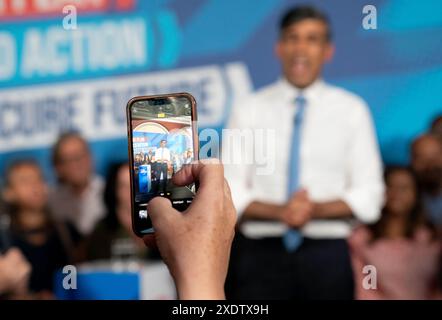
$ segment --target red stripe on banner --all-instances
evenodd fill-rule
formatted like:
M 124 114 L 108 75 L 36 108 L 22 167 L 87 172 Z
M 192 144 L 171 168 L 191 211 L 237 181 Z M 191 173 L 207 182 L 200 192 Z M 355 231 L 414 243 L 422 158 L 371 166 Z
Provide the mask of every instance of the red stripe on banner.
M 19 18 L 42 17 L 57 15 L 63 15 L 63 8 L 68 5 L 73 5 L 77 10 L 77 12 L 104 12 L 110 9 L 114 1 L 110 0 L 0 0 L 0 19 L 15 19 Z M 134 1 L 122 1 L 125 2 L 132 2 L 132 6 Z
M 119 11 L 133 10 L 135 7 L 135 0 L 117 0 L 116 3 L 116 9 Z

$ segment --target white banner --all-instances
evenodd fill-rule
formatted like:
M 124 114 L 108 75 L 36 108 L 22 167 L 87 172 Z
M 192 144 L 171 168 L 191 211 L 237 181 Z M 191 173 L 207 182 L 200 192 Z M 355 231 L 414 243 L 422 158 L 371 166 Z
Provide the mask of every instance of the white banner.
M 176 92 L 190 92 L 196 99 L 200 127 L 219 127 L 223 125 L 232 105 L 253 89 L 246 66 L 242 63 L 231 63 L 224 66 L 215 65 L 159 72 L 140 75 L 122 76 L 104 80 L 94 80 L 80 81 L 55 85 L 41 85 L 25 88 L 4 89 L 0 91 L 0 152 L 7 152 L 17 150 L 50 146 L 54 142 L 60 132 L 71 130 L 77 130 L 90 140 L 99 140 L 126 136 L 126 122 L 125 109 L 127 101 L 134 96 Z

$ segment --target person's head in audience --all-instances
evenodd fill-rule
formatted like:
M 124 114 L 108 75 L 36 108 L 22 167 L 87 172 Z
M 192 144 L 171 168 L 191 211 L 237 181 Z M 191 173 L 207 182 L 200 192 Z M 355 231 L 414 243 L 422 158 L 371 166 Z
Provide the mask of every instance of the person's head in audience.
M 6 182 L 3 194 L 5 200 L 9 211 L 11 215 L 11 225 L 13 230 L 21 233 L 23 232 L 29 235 L 28 239 L 39 244 L 45 240 L 44 233 L 45 229 L 48 225 L 50 217 L 47 211 L 48 195 L 48 188 L 38 164 L 31 160 L 21 160 L 13 163 L 7 168 L 6 175 Z
M 381 218 L 377 223 L 372 226 L 372 230 L 374 238 L 404 238 L 402 237 L 412 238 L 419 228 L 428 228 L 432 229 L 426 220 L 422 204 L 420 197 L 420 193 L 416 175 L 411 168 L 402 166 L 391 166 L 386 169 L 384 174 L 386 186 L 386 201 L 383 209 Z
M 57 225 L 53 220 L 48 208 L 48 188 L 40 168 L 37 163 L 31 160 L 22 160 L 12 163 L 6 170 L 6 184 L 3 193 L 11 218 L 11 229 L 12 241 L 24 254 L 32 267 L 32 271 L 29 286 L 31 291 L 37 293 L 39 298 L 52 298 L 53 276 L 55 271 L 68 262 L 68 257 L 65 244 L 61 239 Z
M 433 121 L 431 125 L 430 132 L 430 133 L 435 135 L 436 136 L 442 141 L 442 115 L 438 116 L 433 120 Z
M 132 230 L 131 221 L 131 216 L 130 175 L 128 162 L 119 162 L 111 165 L 106 176 L 106 184 L 104 190 L 104 202 L 106 209 L 106 215 L 97 225 L 88 240 L 87 245 L 87 260 L 105 260 L 112 259 L 120 250 L 114 248 L 121 248 L 120 244 L 124 243 L 125 253 L 125 257 L 152 258 L 149 255 L 150 251 L 145 248 L 141 239 L 136 236 Z
M 61 183 L 71 187 L 75 193 L 80 193 L 86 189 L 90 181 L 93 174 L 93 163 L 91 153 L 87 142 L 80 134 L 73 132 L 69 132 L 61 135 L 58 139 L 53 148 L 52 158 L 58 179 Z
M 280 32 L 279 39 L 275 48 L 275 52 L 281 63 L 284 75 L 288 82 L 294 86 L 300 88 L 305 88 L 311 84 L 320 77 L 322 71 L 323 65 L 332 59 L 334 51 L 334 47 L 331 41 L 331 30 L 329 20 L 323 13 L 312 7 L 308 6 L 299 6 L 287 12 L 282 19 L 280 25 Z
M 135 154 L 134 159 L 134 161 L 136 164 L 140 162 L 140 155 L 139 154 Z
M 416 172 L 419 184 L 424 192 L 433 196 L 441 193 L 442 189 L 442 142 L 434 135 L 428 133 L 417 138 L 412 144 L 411 157 L 412 168 Z
M 104 200 L 107 211 L 107 215 L 105 219 L 106 222 L 111 229 L 115 229 L 121 225 L 128 232 L 132 235 L 131 218 L 131 210 L 130 181 L 129 164 L 126 162 L 121 162 L 111 166 L 108 173 L 104 193 Z

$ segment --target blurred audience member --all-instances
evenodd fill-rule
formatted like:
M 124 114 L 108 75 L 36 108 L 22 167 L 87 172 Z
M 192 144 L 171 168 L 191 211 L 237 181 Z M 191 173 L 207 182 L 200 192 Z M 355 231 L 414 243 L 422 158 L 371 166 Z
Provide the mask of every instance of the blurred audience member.
M 0 301 L 2 298 L 13 299 L 22 299 L 28 297 L 28 293 L 29 277 L 32 269 L 30 265 L 19 249 L 15 248 L 11 248 L 5 253 L 0 255 Z
M 146 152 L 143 157 L 143 161 L 142 164 L 151 164 L 153 160 L 153 155 L 152 150 L 149 150 L 147 154 Z
M 90 235 L 98 221 L 104 216 L 105 212 L 103 201 L 103 193 L 104 183 L 102 178 L 94 174 L 92 156 L 87 143 L 78 133 L 65 133 L 60 136 L 53 148 L 53 164 L 55 168 L 58 180 L 58 185 L 50 192 L 50 207 L 56 218 L 71 222 L 77 230 L 83 236 Z
M 349 239 L 352 255 L 356 294 L 356 299 L 429 299 L 436 293 L 436 285 L 440 251 L 440 243 L 436 240 L 435 231 L 427 222 L 420 201 L 417 181 L 411 169 L 404 167 L 393 167 L 386 170 L 385 177 L 387 187 L 386 194 L 386 202 L 380 221 L 370 226 L 357 228 Z M 364 278 L 373 274 L 362 273 L 365 265 L 373 265 L 376 269 L 376 277 L 371 279 L 376 282 L 376 289 L 364 288 Z
M 412 169 L 416 172 L 419 185 L 422 191 L 423 203 L 429 219 L 437 226 L 439 230 L 442 230 L 442 141 L 438 139 L 435 135 L 427 134 L 421 136 L 414 141 L 412 145 Z
M 140 154 L 135 154 L 134 159 L 134 165 L 137 166 L 142 165 L 143 163 L 142 159 L 142 155 Z
M 193 159 L 193 154 L 191 149 L 189 149 L 185 151 L 183 155 L 183 164 L 188 164 L 192 163 Z
M 107 178 L 104 194 L 104 200 L 107 211 L 107 215 L 98 225 L 88 241 L 88 260 L 109 259 L 113 257 L 126 255 L 131 256 L 136 256 L 139 258 L 146 258 L 148 253 L 142 240 L 135 235 L 132 230 L 131 219 L 130 175 L 129 172 L 129 164 L 125 162 L 113 165 L 110 169 Z
M 442 141 L 442 114 L 434 119 L 431 125 L 430 132 L 432 134 L 436 136 Z
M 29 283 L 29 289 L 40 297 L 52 297 L 51 292 L 53 285 L 53 276 L 55 271 L 68 263 L 66 234 L 60 225 L 54 223 L 48 210 L 48 188 L 44 180 L 39 166 L 31 160 L 22 160 L 14 163 L 8 167 L 6 174 L 6 183 L 3 194 L 11 219 L 11 231 L 12 245 L 19 248 L 32 266 L 32 271 Z M 16 260 L 20 260 L 15 253 Z
M 154 156 L 152 150 L 149 150 L 147 154 L 146 155 L 146 160 L 147 164 L 151 164 L 154 160 Z

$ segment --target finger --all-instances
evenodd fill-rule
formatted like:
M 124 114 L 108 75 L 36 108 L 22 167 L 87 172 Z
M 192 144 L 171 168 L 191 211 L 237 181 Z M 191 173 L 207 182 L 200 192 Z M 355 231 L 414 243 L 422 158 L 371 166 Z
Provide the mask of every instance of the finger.
M 234 207 L 232 198 L 231 194 L 231 190 L 229 185 L 226 179 L 224 179 L 224 202 L 225 210 L 228 214 L 232 221 L 233 227 L 236 223 L 237 217 L 236 211 L 236 208 Z
M 305 220 L 304 220 L 299 217 L 297 217 L 294 221 L 293 219 L 292 226 L 293 226 L 297 228 L 298 228 L 302 227 L 305 223 Z
M 15 262 L 13 263 L 17 263 L 22 260 L 23 260 L 23 255 L 22 255 L 20 250 L 16 248 L 11 248 L 6 252 L 5 257 L 5 258 L 10 259 L 8 260 Z
M 296 203 L 301 200 L 305 200 L 306 198 L 305 191 L 304 189 L 300 189 L 292 193 L 292 195 L 289 200 L 289 203 Z
M 206 159 L 195 162 L 184 168 L 175 175 L 174 183 L 179 184 L 187 184 L 194 181 L 199 181 L 199 188 L 195 197 L 188 211 L 203 213 L 208 211 L 221 212 L 220 210 L 212 210 L 214 206 L 222 206 L 223 202 L 224 174 L 223 166 L 218 159 Z M 193 208 L 194 210 L 189 210 Z
M 302 222 L 303 218 L 301 214 L 301 212 L 299 212 L 294 216 L 292 216 L 292 222 L 298 224 Z
M 156 249 L 157 248 L 156 239 L 155 241 L 155 236 L 154 234 L 150 234 L 143 237 L 143 240 L 146 246 L 152 249 Z
M 200 187 L 220 185 L 224 179 L 223 167 L 218 159 L 212 158 L 211 159 L 207 159 L 196 161 L 189 165 L 183 166 L 183 168 L 176 173 L 173 178 L 173 183 L 179 186 L 183 186 L 199 180 Z
M 309 196 L 307 196 L 307 192 L 306 189 L 302 188 L 297 191 L 296 190 L 295 197 L 297 197 L 299 199 L 305 199 Z
M 226 179 L 224 179 L 224 195 L 226 199 L 227 200 L 231 202 L 232 201 L 231 190 L 229 185 Z
M 172 220 L 178 215 L 178 211 L 173 208 L 170 200 L 166 198 L 162 197 L 156 197 L 149 201 L 148 205 L 148 209 L 149 215 L 152 221 L 152 224 L 155 230 L 160 230 L 166 226 L 170 225 Z
M 305 202 L 300 202 L 302 203 L 299 203 L 298 209 L 299 215 L 305 216 L 309 214 L 310 210 L 310 208 L 309 204 Z

